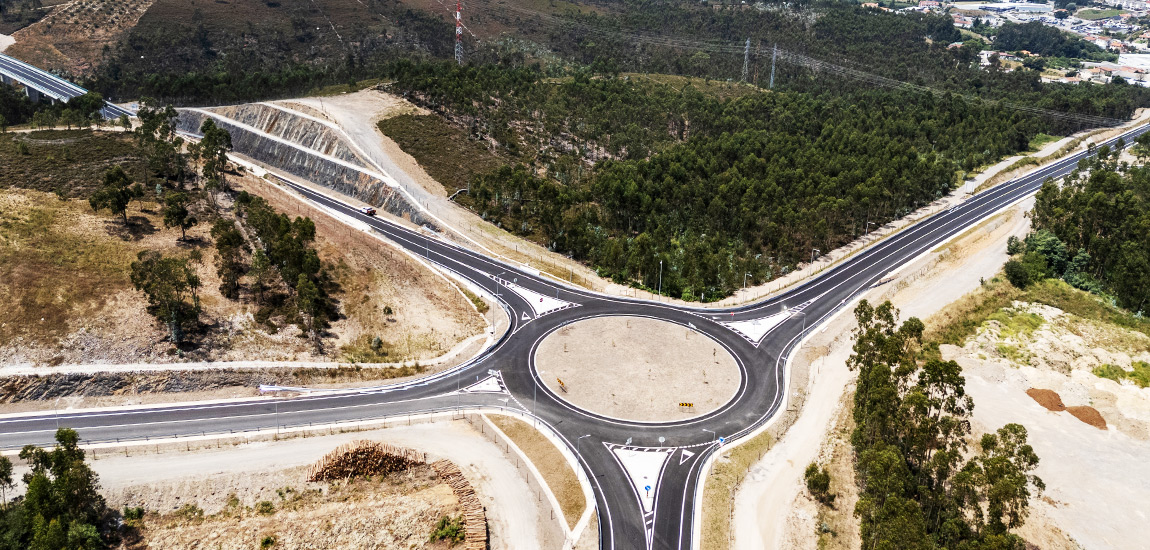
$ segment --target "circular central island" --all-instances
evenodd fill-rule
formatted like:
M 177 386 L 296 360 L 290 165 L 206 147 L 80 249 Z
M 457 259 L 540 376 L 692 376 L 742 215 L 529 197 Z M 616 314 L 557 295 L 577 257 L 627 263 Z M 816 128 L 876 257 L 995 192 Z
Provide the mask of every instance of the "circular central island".
M 575 321 L 548 334 L 537 347 L 533 357 L 533 366 L 538 377 L 555 394 L 575 407 L 603 416 L 630 421 L 659 422 L 682 420 L 712 412 L 733 399 L 740 385 L 743 373 L 734 358 L 718 342 L 697 331 L 674 323 L 642 317 L 626 316 L 606 316 Z

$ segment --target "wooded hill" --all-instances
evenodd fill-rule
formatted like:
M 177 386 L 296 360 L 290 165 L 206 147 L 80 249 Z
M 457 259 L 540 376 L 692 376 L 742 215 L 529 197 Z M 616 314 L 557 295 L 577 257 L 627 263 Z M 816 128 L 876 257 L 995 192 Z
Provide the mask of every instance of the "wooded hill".
M 316 86 L 364 78 L 389 80 L 392 89 L 435 111 L 480 145 L 492 145 L 505 166 L 468 177 L 470 192 L 457 199 L 492 222 L 589 263 L 617 281 L 655 288 L 661 262 L 663 291 L 687 298 L 716 300 L 740 286 L 748 272 L 757 282 L 776 277 L 821 251 L 828 251 L 947 192 L 964 174 L 1025 148 L 1039 132 L 1060 136 L 1085 127 L 1080 119 L 1026 115 L 978 97 L 1078 114 L 1123 118 L 1150 101 L 1150 89 L 1123 85 L 1043 85 L 1035 71 L 1003 72 L 978 68 L 976 44 L 947 48 L 961 37 L 948 18 L 922 14 L 889 14 L 831 2 L 767 4 L 767 9 L 718 9 L 689 2 L 615 1 L 595 3 L 590 10 L 563 3 L 540 7 L 479 1 L 472 20 L 481 37 L 504 31 L 501 40 L 465 40 L 468 66 L 435 59 L 451 56 L 451 24 L 438 10 L 420 11 L 398 2 L 371 0 L 353 7 L 285 2 L 247 8 L 260 24 L 235 21 L 237 6 L 178 7 L 160 0 L 115 55 L 96 87 L 118 95 L 149 94 L 180 102 L 229 102 L 300 93 Z M 771 45 L 887 78 L 933 87 L 938 94 L 889 89 L 789 62 L 777 63 L 773 94 L 745 84 L 737 95 L 718 96 L 689 85 L 650 82 L 644 75 L 657 73 L 737 80 L 743 71 L 745 39 L 752 39 L 747 80 L 768 83 Z M 193 9 L 168 31 L 164 20 Z M 326 27 L 341 31 L 335 42 Z

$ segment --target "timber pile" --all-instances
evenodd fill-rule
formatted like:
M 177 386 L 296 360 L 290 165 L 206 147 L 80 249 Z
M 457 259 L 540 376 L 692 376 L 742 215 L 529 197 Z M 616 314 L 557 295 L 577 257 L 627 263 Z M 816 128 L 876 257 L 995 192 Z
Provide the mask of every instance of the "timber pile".
M 406 470 L 412 466 L 426 464 L 426 454 L 409 449 L 371 441 L 357 440 L 340 446 L 312 466 L 307 477 L 309 482 L 328 481 L 368 475 L 383 475 Z
M 474 490 L 455 464 L 446 460 L 441 460 L 430 464 L 443 481 L 451 487 L 463 510 L 465 539 L 464 550 L 487 550 L 487 533 L 485 511 Z

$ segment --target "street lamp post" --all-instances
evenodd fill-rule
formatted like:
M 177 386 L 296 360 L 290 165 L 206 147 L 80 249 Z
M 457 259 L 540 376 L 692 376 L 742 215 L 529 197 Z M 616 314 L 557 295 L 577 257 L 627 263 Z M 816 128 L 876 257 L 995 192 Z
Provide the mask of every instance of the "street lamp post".
M 590 437 L 591 434 L 587 434 L 577 438 L 577 454 L 581 455 L 581 440 L 587 437 Z
M 659 265 L 658 287 L 658 293 L 661 298 L 661 282 L 662 268 L 663 262 L 664 261 L 660 260 Z
M 745 273 L 744 278 L 743 288 L 744 290 L 745 291 L 747 287 L 747 278 L 752 275 L 749 273 Z

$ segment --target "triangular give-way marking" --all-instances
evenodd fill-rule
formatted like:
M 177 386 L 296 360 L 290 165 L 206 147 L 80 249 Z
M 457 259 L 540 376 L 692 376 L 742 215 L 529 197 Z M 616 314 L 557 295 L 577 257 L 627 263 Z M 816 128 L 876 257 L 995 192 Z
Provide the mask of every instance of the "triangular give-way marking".
M 527 321 L 525 320 L 531 320 L 531 317 L 525 312 L 523 312 L 521 318 L 521 320 Z
M 680 460 L 679 464 L 681 465 L 691 458 L 695 453 L 682 448 L 681 453 Z

